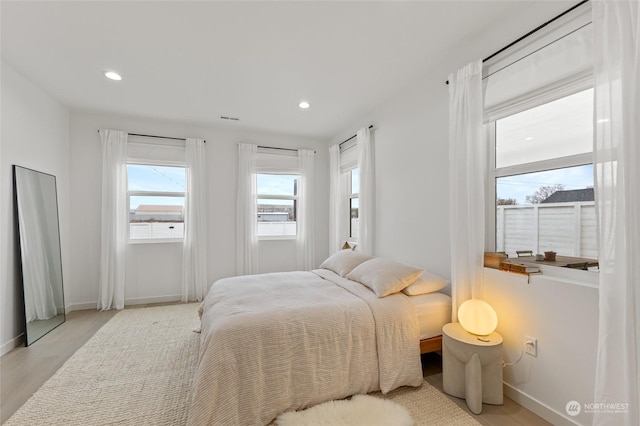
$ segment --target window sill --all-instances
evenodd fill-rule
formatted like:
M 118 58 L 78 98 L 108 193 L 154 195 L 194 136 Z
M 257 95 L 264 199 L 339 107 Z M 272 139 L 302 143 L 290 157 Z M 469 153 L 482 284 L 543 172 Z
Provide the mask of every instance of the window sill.
M 539 268 L 540 273 L 523 274 L 506 271 L 501 271 L 497 269 L 485 267 L 485 269 L 491 269 L 501 273 L 511 274 L 526 277 L 530 284 L 535 284 L 536 281 L 542 279 L 548 279 L 590 288 L 599 288 L 599 272 L 579 270 L 563 267 L 544 265 L 538 264 L 534 262 L 517 262 L 530 266 L 535 266 Z
M 573 284 L 587 287 L 598 288 L 599 286 L 599 273 L 596 271 L 587 271 L 563 267 L 538 264 L 534 262 L 532 266 L 538 266 L 542 273 L 541 276 Z
M 183 243 L 184 240 L 181 238 L 178 239 L 175 238 L 171 239 L 142 239 L 128 240 L 128 244 L 136 245 L 139 244 L 155 244 L 160 243 L 158 244 L 175 243 Z

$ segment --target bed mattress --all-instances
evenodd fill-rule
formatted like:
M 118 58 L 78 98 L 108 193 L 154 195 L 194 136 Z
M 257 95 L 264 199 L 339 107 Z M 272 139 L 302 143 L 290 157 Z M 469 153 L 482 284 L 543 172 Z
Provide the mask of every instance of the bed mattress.
M 443 293 L 436 292 L 432 293 L 408 297 L 416 307 L 417 319 L 418 319 L 420 338 L 422 340 L 441 335 L 443 325 L 451 322 L 452 301 L 451 297 Z

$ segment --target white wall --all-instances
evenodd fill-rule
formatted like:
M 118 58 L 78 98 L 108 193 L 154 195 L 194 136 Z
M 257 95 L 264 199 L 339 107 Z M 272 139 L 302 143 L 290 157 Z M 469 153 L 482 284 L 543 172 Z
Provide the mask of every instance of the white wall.
M 591 286 L 545 275 L 532 276 L 528 284 L 526 276 L 485 268 L 485 283 L 484 298 L 497 312 L 499 319 L 498 332 L 504 337 L 504 357 L 507 362 L 515 361 L 520 355 L 525 336 L 536 338 L 538 342 L 537 358 L 525 354 L 520 363 L 504 368 L 505 394 L 556 425 L 570 424 L 565 408 L 569 401 L 577 401 L 582 404 L 593 402 L 594 394 L 597 342 L 598 330 L 598 289 Z M 583 412 L 571 419 L 585 425 L 592 423 L 592 415 Z
M 316 149 L 316 257 L 318 265 L 328 254 L 328 210 L 326 201 L 328 197 L 328 152 L 325 141 L 265 133 L 241 131 L 123 116 L 86 112 L 72 112 L 70 129 L 71 147 L 71 190 L 73 194 L 71 202 L 71 223 L 72 259 L 70 283 L 72 309 L 83 309 L 95 307 L 98 294 L 99 265 L 101 158 L 98 128 L 116 129 L 136 133 L 181 137 L 198 137 L 206 140 L 208 190 L 208 277 L 210 283 L 220 278 L 235 275 L 236 255 L 236 191 L 237 143 L 242 142 L 268 146 Z M 125 298 L 129 304 L 179 299 L 182 255 L 180 244 L 132 244 L 128 246 Z M 295 240 L 281 240 L 260 242 L 260 272 L 279 270 L 294 270 L 296 266 Z
M 69 249 L 70 245 L 69 236 L 69 110 L 22 76 L 10 66 L 2 62 L 1 67 L 1 111 L 0 204 L 0 283 L 0 354 L 4 354 L 20 343 L 20 337 L 23 332 L 23 305 L 22 290 L 18 275 L 19 259 L 15 230 L 17 225 L 14 220 L 13 184 L 12 165 L 15 164 L 54 175 L 57 181 L 63 278 L 67 301 L 70 293 L 67 284 L 70 263 Z
M 491 31 L 463 41 L 459 47 L 440 57 L 431 72 L 414 82 L 410 82 L 402 91 L 353 123 L 330 142 L 337 143 L 354 134 L 359 128 L 373 124 L 376 185 L 376 218 L 374 249 L 376 255 L 388 257 L 423 268 L 450 278 L 448 130 L 448 95 L 447 76 L 470 61 L 485 57 L 522 35 L 522 29 L 514 22 L 505 21 Z M 525 332 L 539 338 L 540 354 L 538 358 L 525 360 L 523 364 L 505 371 L 505 381 L 508 394 L 553 423 L 569 423 L 565 410 L 566 403 L 573 399 L 583 402 L 591 402 L 594 386 L 595 346 L 598 311 L 596 289 L 538 277 L 537 285 L 523 288 L 519 275 L 501 273 L 500 280 L 488 285 L 487 298 L 497 305 L 501 323 L 499 330 L 504 332 L 505 357 L 512 361 L 515 349 L 521 347 Z M 590 422 L 589 417 L 582 415 L 574 419 L 584 425 Z M 541 23 L 551 17 L 541 18 Z M 519 311 L 527 314 L 518 316 Z
M 376 188 L 375 197 L 376 212 L 374 238 L 374 254 L 422 267 L 444 276 L 450 276 L 450 262 L 448 228 L 448 163 L 447 90 L 445 73 L 434 74 L 410 85 L 396 96 L 376 109 L 353 125 L 334 141 L 339 142 L 354 134 L 359 128 L 373 124 L 372 134 L 374 147 Z

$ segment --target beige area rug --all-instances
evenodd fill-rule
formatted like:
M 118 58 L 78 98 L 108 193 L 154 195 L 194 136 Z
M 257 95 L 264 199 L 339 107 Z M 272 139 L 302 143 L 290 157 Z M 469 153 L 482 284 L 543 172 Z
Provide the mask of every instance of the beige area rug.
M 191 384 L 197 361 L 200 336 L 192 330 L 199 326 L 198 303 L 123 310 L 119 312 L 108 322 L 82 347 L 7 421 L 5 425 L 95 426 L 100 425 L 185 425 L 188 414 Z
M 200 336 L 191 330 L 199 326 L 196 303 L 147 308 L 127 309 L 118 313 L 106 324 L 51 377 L 4 425 L 8 426 L 25 425 L 69 426 L 128 425 L 181 426 L 186 424 L 190 399 L 190 391 L 197 362 Z M 417 425 L 479 425 L 476 420 L 426 381 L 420 388 L 402 388 L 385 395 L 376 392 L 371 395 L 393 401 L 407 408 Z

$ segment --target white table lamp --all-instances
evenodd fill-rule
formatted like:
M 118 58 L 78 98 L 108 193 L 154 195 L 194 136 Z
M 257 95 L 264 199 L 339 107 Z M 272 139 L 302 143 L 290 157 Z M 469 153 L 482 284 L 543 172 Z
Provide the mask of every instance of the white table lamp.
M 477 335 L 484 336 L 488 335 L 495 331 L 498 323 L 498 318 L 494 309 L 485 301 L 478 299 L 470 299 L 461 304 L 458 310 L 458 320 L 463 328 L 470 333 Z

